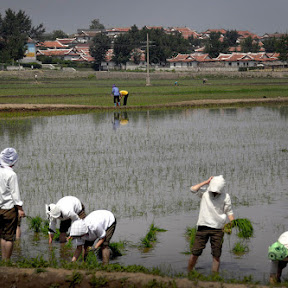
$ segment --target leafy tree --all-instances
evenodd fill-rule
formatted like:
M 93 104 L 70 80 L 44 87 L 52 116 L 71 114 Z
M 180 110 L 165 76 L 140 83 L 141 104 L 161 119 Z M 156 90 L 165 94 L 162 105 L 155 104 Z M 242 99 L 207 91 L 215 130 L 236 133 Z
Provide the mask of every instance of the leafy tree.
M 229 47 L 234 47 L 238 45 L 237 42 L 238 37 L 239 39 L 239 35 L 237 31 L 235 30 L 230 30 L 226 31 L 226 32 L 224 36 L 224 42 L 228 44 L 226 45 Z
M 68 38 L 68 35 L 64 32 L 61 30 L 54 30 L 52 33 L 52 39 L 55 40 L 57 38 L 61 38 L 59 39 L 64 38 Z
M 89 28 L 89 29 L 93 29 L 104 30 L 105 28 L 105 26 L 99 22 L 99 19 L 95 19 L 93 20 L 92 20 L 90 25 Z
M 129 60 L 131 56 L 131 52 L 133 48 L 133 46 L 131 43 L 131 39 L 129 34 L 121 34 L 115 39 L 114 44 L 114 54 L 112 58 L 112 60 L 117 64 L 115 65 L 119 65 L 123 64 L 126 65 L 126 64 Z
M 278 39 L 277 41 L 276 37 L 271 37 L 273 38 L 269 38 L 262 41 L 263 44 L 266 52 L 271 53 L 272 53 L 276 52 L 278 43 Z
M 204 52 L 209 54 L 210 57 L 214 58 L 218 57 L 219 54 L 227 51 L 227 44 L 226 46 L 224 42 L 223 44 L 220 40 L 221 33 L 219 32 L 212 32 L 210 33 L 210 37 L 209 39 L 205 45 L 205 47 Z
M 131 46 L 132 44 L 133 48 L 140 48 L 141 46 L 141 41 L 143 41 L 141 32 L 136 25 L 133 25 L 128 32 L 128 34 L 130 38 Z
M 5 16 L 3 19 L 1 15 L 0 28 L 1 49 L 0 50 L 0 62 L 7 62 L 22 59 L 25 55 L 26 49 L 26 45 L 28 37 L 32 37 L 36 35 L 40 36 L 45 30 L 42 23 L 36 27 L 32 27 L 32 22 L 29 16 L 26 15 L 24 11 L 20 10 L 17 13 L 9 9 L 5 11 Z
M 277 48 L 276 52 L 278 52 L 280 54 L 278 58 L 279 60 L 283 61 L 287 61 L 288 59 L 288 35 L 286 34 L 281 37 L 277 44 Z
M 190 36 L 189 35 L 188 40 L 191 46 L 191 50 L 194 51 L 199 47 L 203 45 L 203 41 L 202 39 L 194 38 L 193 34 L 192 36 Z
M 255 53 L 259 52 L 260 48 L 259 44 L 253 40 L 251 36 L 248 36 L 248 37 L 241 41 L 241 44 L 240 42 L 242 52 L 246 53 L 250 52 Z
M 189 53 L 191 50 L 191 46 L 188 40 L 183 38 L 181 34 L 177 33 L 174 35 L 167 35 L 163 29 L 142 29 L 141 33 L 142 35 L 142 41 L 146 43 L 147 39 L 147 32 L 149 36 L 149 58 L 151 63 L 157 64 L 161 64 L 165 65 L 167 59 L 173 56 L 178 53 Z
M 101 62 L 105 60 L 105 57 L 108 50 L 111 46 L 111 42 L 110 38 L 106 35 L 102 33 L 99 33 L 94 36 L 92 40 L 92 44 L 90 46 L 90 53 L 92 57 L 94 57 L 94 64 L 95 69 L 99 70 L 101 66 Z

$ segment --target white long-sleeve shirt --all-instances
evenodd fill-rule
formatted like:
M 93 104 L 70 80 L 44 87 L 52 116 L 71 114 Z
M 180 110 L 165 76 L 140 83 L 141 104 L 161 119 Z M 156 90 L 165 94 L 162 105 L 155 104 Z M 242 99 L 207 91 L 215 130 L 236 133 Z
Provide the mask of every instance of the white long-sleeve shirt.
M 4 167 L 0 166 L 0 209 L 12 209 L 15 205 L 20 206 L 24 205 L 23 204 L 20 197 L 17 174 L 15 173 L 11 167 L 7 166 Z
M 61 221 L 70 219 L 73 221 L 80 219 L 78 215 L 81 212 L 82 208 L 82 204 L 80 200 L 76 197 L 72 196 L 66 196 L 62 198 L 56 203 L 56 205 L 61 211 L 61 215 L 60 217 L 56 219 L 57 218 L 50 217 L 49 230 L 54 232 L 55 234 L 56 230 L 57 219 L 61 220 Z
M 227 219 L 227 215 L 233 215 L 232 205 L 231 204 L 231 200 L 229 194 L 223 192 L 214 196 L 213 196 L 212 192 L 206 190 L 201 188 L 197 191 L 194 191 L 191 186 L 191 192 L 197 194 L 201 198 L 200 205 L 200 209 L 197 224 L 197 226 L 205 226 L 217 229 L 222 229 L 225 224 Z
M 105 237 L 106 235 L 106 230 L 115 222 L 115 218 L 112 212 L 111 212 L 107 210 L 97 210 L 92 212 L 88 215 L 83 220 L 88 228 L 88 235 L 83 236 L 80 238 L 76 239 L 76 244 L 77 246 L 84 245 L 85 241 L 85 240 L 90 241 L 94 241 L 97 239 L 101 239 Z

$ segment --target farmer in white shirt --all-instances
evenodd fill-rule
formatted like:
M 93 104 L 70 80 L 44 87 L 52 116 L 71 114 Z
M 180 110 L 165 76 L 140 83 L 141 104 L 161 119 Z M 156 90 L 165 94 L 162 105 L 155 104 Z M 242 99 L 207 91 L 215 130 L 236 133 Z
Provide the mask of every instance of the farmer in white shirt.
M 223 228 L 226 223 L 227 215 L 230 221 L 234 220 L 233 212 L 231 206 L 231 200 L 229 194 L 222 192 L 225 185 L 225 181 L 222 175 L 219 176 L 211 177 L 209 179 L 190 188 L 191 192 L 196 193 L 201 197 L 200 208 L 197 226 L 197 231 L 194 244 L 192 250 L 192 254 L 188 263 L 188 271 L 193 270 L 196 264 L 198 258 L 201 254 L 207 243 L 210 237 L 211 249 L 211 253 L 213 257 L 212 272 L 216 273 L 219 271 L 220 263 L 220 258 L 222 251 L 222 244 L 224 235 Z M 209 185 L 206 190 L 199 189 L 206 185 Z
M 12 167 L 14 166 L 18 159 L 18 154 L 14 148 L 5 148 L 0 154 L 0 230 L 1 246 L 2 260 L 7 260 L 11 257 L 13 249 L 13 243 L 15 239 L 16 232 L 18 220 L 18 214 L 20 218 L 25 217 L 25 213 L 22 208 L 23 204 L 20 197 L 18 182 L 17 176 Z
M 270 279 L 269 280 L 271 285 L 278 283 L 282 282 L 281 281 L 282 270 L 287 266 L 288 260 L 288 231 L 282 233 L 279 238 L 278 241 L 271 245 L 268 250 L 268 257 L 271 261 L 270 275 Z
M 85 213 L 85 208 L 79 199 L 73 196 L 66 196 L 62 198 L 55 204 L 46 205 L 46 211 L 49 221 L 50 221 L 49 226 L 49 244 L 53 242 L 54 233 L 56 233 L 56 227 L 57 219 L 61 220 L 60 221 L 60 243 L 66 242 L 66 234 L 70 227 L 72 222 L 81 219 L 85 218 L 86 214 Z
M 84 261 L 88 253 L 88 247 L 93 246 L 92 250 L 101 247 L 102 251 L 103 264 L 108 264 L 110 255 L 109 243 L 114 233 L 116 226 L 116 219 L 112 212 L 105 210 L 97 210 L 90 213 L 86 218 L 82 220 L 78 220 L 72 223 L 70 231 L 70 237 L 75 240 L 77 248 L 74 253 L 72 260 L 73 262 L 77 261 L 83 249 L 83 256 Z M 97 244 L 93 247 L 95 241 L 98 239 Z

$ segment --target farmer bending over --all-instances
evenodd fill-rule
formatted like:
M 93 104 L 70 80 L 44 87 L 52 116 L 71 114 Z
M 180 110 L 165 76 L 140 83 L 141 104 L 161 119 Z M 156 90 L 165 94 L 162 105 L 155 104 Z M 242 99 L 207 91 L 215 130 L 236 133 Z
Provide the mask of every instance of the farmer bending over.
M 88 252 L 88 247 L 93 247 L 92 249 L 98 249 L 100 246 L 102 250 L 103 264 L 108 264 L 110 255 L 109 243 L 114 233 L 116 226 L 116 221 L 115 217 L 112 212 L 105 210 L 97 210 L 90 213 L 86 218 L 82 220 L 78 220 L 72 223 L 70 233 L 70 238 L 74 239 L 76 243 L 77 247 L 72 258 L 72 262 L 77 261 L 83 249 L 83 257 L 85 261 Z M 94 242 L 99 239 L 94 247 L 93 248 Z
M 270 276 L 270 284 L 274 284 L 282 282 L 281 281 L 282 270 L 287 266 L 288 260 L 288 231 L 287 231 L 280 235 L 280 236 L 277 242 L 276 242 L 269 247 L 268 252 L 268 257 L 271 261 Z
M 188 271 L 193 270 L 196 264 L 198 258 L 201 254 L 207 243 L 210 237 L 211 249 L 211 253 L 213 258 L 212 271 L 218 273 L 220 265 L 220 258 L 222 251 L 222 244 L 224 235 L 223 228 L 226 222 L 227 215 L 230 221 L 234 220 L 230 196 L 226 193 L 222 191 L 225 185 L 225 181 L 222 175 L 219 176 L 211 177 L 209 179 L 190 188 L 191 192 L 196 193 L 201 198 L 199 215 L 197 225 L 197 231 L 194 244 L 192 250 L 192 254 L 188 263 Z M 207 189 L 201 190 L 204 185 L 209 185 Z
M 74 221 L 85 218 L 86 214 L 85 213 L 85 208 L 79 199 L 73 196 L 65 196 L 59 200 L 56 204 L 45 205 L 46 207 L 46 211 L 49 222 L 49 244 L 53 242 L 54 233 L 56 233 L 56 223 L 58 218 L 60 221 L 60 243 L 66 242 L 66 234 L 70 227 L 72 221 Z

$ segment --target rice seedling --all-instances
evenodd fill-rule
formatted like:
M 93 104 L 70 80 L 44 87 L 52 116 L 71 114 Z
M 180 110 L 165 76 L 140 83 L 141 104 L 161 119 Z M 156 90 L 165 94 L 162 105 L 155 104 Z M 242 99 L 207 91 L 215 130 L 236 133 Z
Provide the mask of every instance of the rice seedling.
M 190 228 L 192 227 L 188 227 L 187 226 L 186 231 L 185 235 L 189 238 L 189 246 L 191 251 L 191 247 L 192 248 L 194 243 L 197 230 L 197 228 L 196 227 Z
M 145 248 L 152 248 L 154 243 L 157 241 L 156 233 L 159 232 L 163 232 L 167 231 L 167 230 L 159 228 L 154 225 L 154 223 L 152 223 L 148 232 L 145 237 L 144 236 L 141 240 L 141 246 Z
M 249 247 L 247 245 L 242 242 L 236 242 L 234 245 L 233 250 L 232 248 L 232 252 L 236 255 L 240 256 L 248 252 L 249 252 Z
M 35 232 L 35 233 L 39 233 L 41 230 L 43 220 L 42 219 L 40 216 L 35 216 L 37 217 L 27 217 L 27 218 L 29 222 L 29 228 Z

